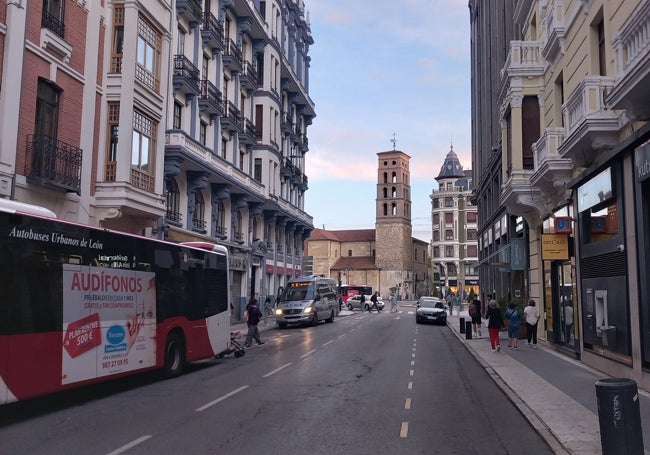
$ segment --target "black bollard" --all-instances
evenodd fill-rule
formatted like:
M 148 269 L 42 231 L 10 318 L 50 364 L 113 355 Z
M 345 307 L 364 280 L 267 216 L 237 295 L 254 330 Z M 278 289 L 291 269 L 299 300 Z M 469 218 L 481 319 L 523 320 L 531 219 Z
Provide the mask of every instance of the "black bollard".
M 472 338 L 472 322 L 470 321 L 466 321 L 465 325 L 466 325 L 465 333 L 466 337 L 466 339 L 471 340 Z
M 635 381 L 627 378 L 607 378 L 598 380 L 595 384 L 597 399 L 602 451 L 603 455 L 618 454 L 622 453 L 643 455 L 644 451 L 640 414 L 640 406 L 637 385 Z
M 465 333 L 465 318 L 463 317 L 461 317 L 459 318 L 460 322 L 460 334 Z

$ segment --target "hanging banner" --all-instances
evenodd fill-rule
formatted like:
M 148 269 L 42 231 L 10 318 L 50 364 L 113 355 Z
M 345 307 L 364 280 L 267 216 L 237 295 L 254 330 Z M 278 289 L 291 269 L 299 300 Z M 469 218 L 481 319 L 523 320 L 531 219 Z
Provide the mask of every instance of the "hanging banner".
M 523 238 L 513 238 L 511 241 L 511 259 L 510 266 L 511 270 L 526 270 L 526 240 Z

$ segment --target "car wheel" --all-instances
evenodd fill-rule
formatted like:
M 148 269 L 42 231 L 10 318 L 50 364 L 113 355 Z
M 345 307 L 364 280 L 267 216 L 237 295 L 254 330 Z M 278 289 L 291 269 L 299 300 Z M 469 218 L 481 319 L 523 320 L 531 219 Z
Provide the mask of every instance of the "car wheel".
M 278 326 L 281 330 L 282 329 L 286 328 L 287 324 L 288 323 L 282 322 L 278 322 Z
M 317 326 L 319 322 L 318 316 L 316 312 L 315 314 L 314 312 L 313 317 L 311 322 L 312 326 Z
M 353 308 L 352 304 L 348 304 L 347 307 L 350 312 L 351 310 L 352 312 Z
M 325 320 L 327 322 L 325 323 L 330 323 L 334 322 L 335 314 L 334 316 L 334 312 L 332 309 L 330 317 Z

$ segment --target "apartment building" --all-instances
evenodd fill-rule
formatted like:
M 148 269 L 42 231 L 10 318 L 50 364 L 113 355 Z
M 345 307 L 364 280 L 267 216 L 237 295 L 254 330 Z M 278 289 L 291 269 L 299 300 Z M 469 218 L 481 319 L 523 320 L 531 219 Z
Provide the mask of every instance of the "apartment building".
M 650 310 L 647 255 L 650 220 L 648 208 L 650 191 L 648 176 L 650 99 L 650 3 L 642 1 L 515 0 L 490 3 L 470 1 L 472 44 L 472 123 L 475 190 L 473 197 L 479 207 L 479 256 L 481 284 L 510 299 L 515 292 L 537 301 L 544 317 L 539 325 L 539 336 L 557 349 L 611 375 L 632 377 L 646 390 L 650 389 Z
M 431 253 L 437 295 L 446 296 L 451 293 L 465 300 L 471 294 L 480 295 L 480 290 L 477 264 L 478 258 L 477 223 L 478 211 L 471 199 L 473 187 L 472 170 L 464 170 L 452 146 L 447 154 L 436 178 L 438 189 L 434 189 L 430 196 L 432 207 L 432 230 Z
M 304 210 L 304 196 L 309 184 L 303 169 L 308 148 L 307 129 L 315 116 L 314 104 L 309 95 L 309 47 L 314 44 L 303 0 L 161 0 L 156 2 L 20 0 L 0 7 L 0 194 L 4 197 L 48 207 L 61 218 L 168 240 L 217 242 L 229 247 L 234 314 L 236 318 L 250 296 L 273 297 L 279 286 L 302 271 L 303 241 L 313 228 L 312 219 Z

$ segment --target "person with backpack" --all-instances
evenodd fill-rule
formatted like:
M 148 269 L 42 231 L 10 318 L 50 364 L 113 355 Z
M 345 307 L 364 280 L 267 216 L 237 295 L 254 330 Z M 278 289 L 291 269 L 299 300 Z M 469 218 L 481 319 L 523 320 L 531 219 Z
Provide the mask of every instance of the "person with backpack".
M 508 322 L 508 332 L 509 342 L 507 347 L 517 350 L 518 348 L 518 335 L 520 326 L 521 316 L 516 308 L 516 305 L 513 303 L 509 303 L 509 309 L 505 313 L 504 317 Z
M 468 310 L 470 318 L 472 323 L 473 335 L 477 337 L 482 337 L 481 328 L 482 324 L 481 315 L 481 301 L 478 299 L 474 299 L 470 305 Z
M 245 319 L 247 323 L 248 329 L 244 345 L 247 348 L 251 347 L 253 337 L 259 346 L 265 344 L 265 342 L 261 340 L 258 325 L 263 315 L 257 305 L 257 301 L 255 298 L 251 298 L 247 307 L 245 314 Z

